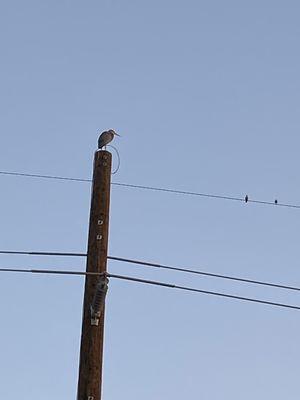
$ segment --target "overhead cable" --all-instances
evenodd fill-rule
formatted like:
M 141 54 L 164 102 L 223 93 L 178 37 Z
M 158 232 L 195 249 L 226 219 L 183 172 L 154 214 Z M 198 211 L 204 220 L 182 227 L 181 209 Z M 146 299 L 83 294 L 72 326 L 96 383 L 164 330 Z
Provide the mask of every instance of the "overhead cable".
M 260 285 L 265 286 L 297 291 L 300 291 L 300 287 L 297 287 L 268 282 L 238 277 L 214 273 L 192 269 L 183 268 L 172 266 L 154 263 L 137 260 L 123 258 L 110 256 L 108 258 L 111 260 L 119 261 L 134 264 L 140 265 L 148 267 L 157 268 L 181 272 L 198 275 L 206 276 L 211 277 L 240 282 Z
M 78 257 L 85 257 L 88 255 L 85 253 L 76 253 L 66 252 L 68 253 L 62 252 L 52 252 L 32 251 L 16 251 L 0 250 L 0 254 L 17 255 L 23 255 L 42 256 L 59 256 Z
M 0 171 L 0 174 L 5 175 L 15 176 L 26 177 L 37 178 L 44 179 L 63 180 L 69 181 L 86 182 L 92 182 L 92 180 L 90 179 L 86 179 L 67 177 L 49 175 L 35 174 L 24 173 L 18 172 Z
M 142 279 L 126 276 L 111 274 L 107 274 L 108 277 L 122 280 L 129 281 L 146 284 L 158 286 L 192 292 L 210 295 L 244 301 L 278 307 L 300 310 L 300 307 L 298 306 L 287 304 L 268 301 L 259 299 L 240 296 L 217 292 L 210 291 L 194 288 L 183 286 L 176 285 L 171 283 L 167 283 L 156 281 Z
M 68 275 L 89 276 L 101 276 L 105 275 L 105 273 L 95 272 L 75 271 L 65 270 L 59 270 L 39 269 L 29 269 L 9 268 L 0 268 L 0 272 L 15 273 L 22 273 L 41 274 L 45 274 L 64 275 Z
M 117 182 L 110 183 L 115 186 L 131 188 L 151 191 L 171 193 L 176 194 L 202 197 L 226 200 L 247 203 L 252 203 L 271 206 L 280 207 L 293 208 L 300 209 L 300 205 L 296 204 L 286 203 L 281 203 L 276 199 L 273 201 L 268 201 L 252 199 L 247 195 L 245 197 L 241 197 L 222 195 L 192 191 L 188 191 L 158 187 L 141 185 L 132 184 Z M 0 174 L 5 175 L 26 177 L 46 179 L 51 179 L 71 181 L 84 182 L 92 182 L 92 179 L 87 179 L 67 177 L 50 175 L 32 174 L 22 173 L 18 172 L 0 171 Z
M 177 285 L 172 283 L 168 283 L 157 281 L 142 279 L 133 277 L 114 274 L 106 273 L 100 273 L 77 271 L 44 270 L 35 269 L 31 269 L 1 268 L 0 272 L 25 273 L 40 274 L 46 274 L 69 275 L 88 275 L 105 276 L 109 278 L 114 278 L 116 279 L 134 282 L 151 285 L 180 290 L 210 295 L 244 301 L 247 302 L 258 303 L 271 306 L 291 309 L 300 310 L 300 306 L 292 305 L 290 304 L 280 303 L 254 298 L 240 296 L 219 292 L 210 291 L 184 286 Z
M 114 261 L 129 263 L 135 265 L 139 265 L 151 268 L 155 268 L 192 274 L 216 278 L 258 285 L 296 291 L 300 291 L 300 287 L 298 287 L 257 280 L 244 278 L 233 276 L 192 269 L 185 268 L 173 266 L 133 259 L 112 256 L 108 256 L 107 258 Z M 12 251 L 0 250 L 0 254 L 32 255 L 37 256 L 58 256 L 85 257 L 88 255 L 85 253 L 77 253 L 55 252 L 36 252 L 16 251 Z

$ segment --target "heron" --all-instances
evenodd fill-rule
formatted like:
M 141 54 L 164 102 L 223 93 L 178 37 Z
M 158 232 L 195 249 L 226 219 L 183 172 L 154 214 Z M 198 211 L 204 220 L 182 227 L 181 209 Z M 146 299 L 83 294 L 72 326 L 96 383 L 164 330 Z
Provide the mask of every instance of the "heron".
M 110 130 L 102 132 L 98 140 L 98 149 L 102 149 L 104 147 L 113 140 L 115 135 L 120 137 L 121 136 L 114 131 L 115 130 L 110 129 Z

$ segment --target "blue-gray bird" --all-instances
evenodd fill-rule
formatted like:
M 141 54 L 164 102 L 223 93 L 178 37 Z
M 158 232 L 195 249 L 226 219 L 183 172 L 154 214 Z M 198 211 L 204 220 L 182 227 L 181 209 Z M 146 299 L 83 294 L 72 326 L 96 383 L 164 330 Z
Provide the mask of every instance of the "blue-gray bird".
M 98 148 L 100 149 L 107 145 L 109 143 L 113 140 L 115 135 L 117 136 L 121 136 L 115 132 L 115 131 L 111 129 L 112 130 L 105 131 L 102 133 L 101 134 L 98 140 Z

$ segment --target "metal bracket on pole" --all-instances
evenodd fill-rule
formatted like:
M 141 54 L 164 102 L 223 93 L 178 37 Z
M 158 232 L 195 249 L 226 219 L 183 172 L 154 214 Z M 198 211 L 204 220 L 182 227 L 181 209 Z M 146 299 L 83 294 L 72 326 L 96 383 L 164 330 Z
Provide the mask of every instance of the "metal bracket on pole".
M 109 279 L 105 276 L 101 276 L 97 284 L 96 289 L 94 296 L 93 301 L 90 307 L 91 315 L 91 325 L 96 326 L 98 326 L 104 308 L 106 295 L 107 294 Z

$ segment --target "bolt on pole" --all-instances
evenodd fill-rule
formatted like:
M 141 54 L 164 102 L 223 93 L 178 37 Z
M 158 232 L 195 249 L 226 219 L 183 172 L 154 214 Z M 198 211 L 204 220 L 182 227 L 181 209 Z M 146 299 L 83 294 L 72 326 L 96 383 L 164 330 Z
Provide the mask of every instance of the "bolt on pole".
M 77 400 L 101 400 L 104 330 L 104 314 L 105 310 L 104 303 L 107 290 L 108 281 L 106 275 L 107 266 L 110 196 L 112 156 L 111 153 L 105 150 L 99 150 L 95 153 L 94 162 L 94 166 L 89 229 L 87 263 L 86 272 L 93 272 L 104 273 L 103 277 L 95 276 L 87 276 L 85 282 L 82 329 L 80 355 Z

